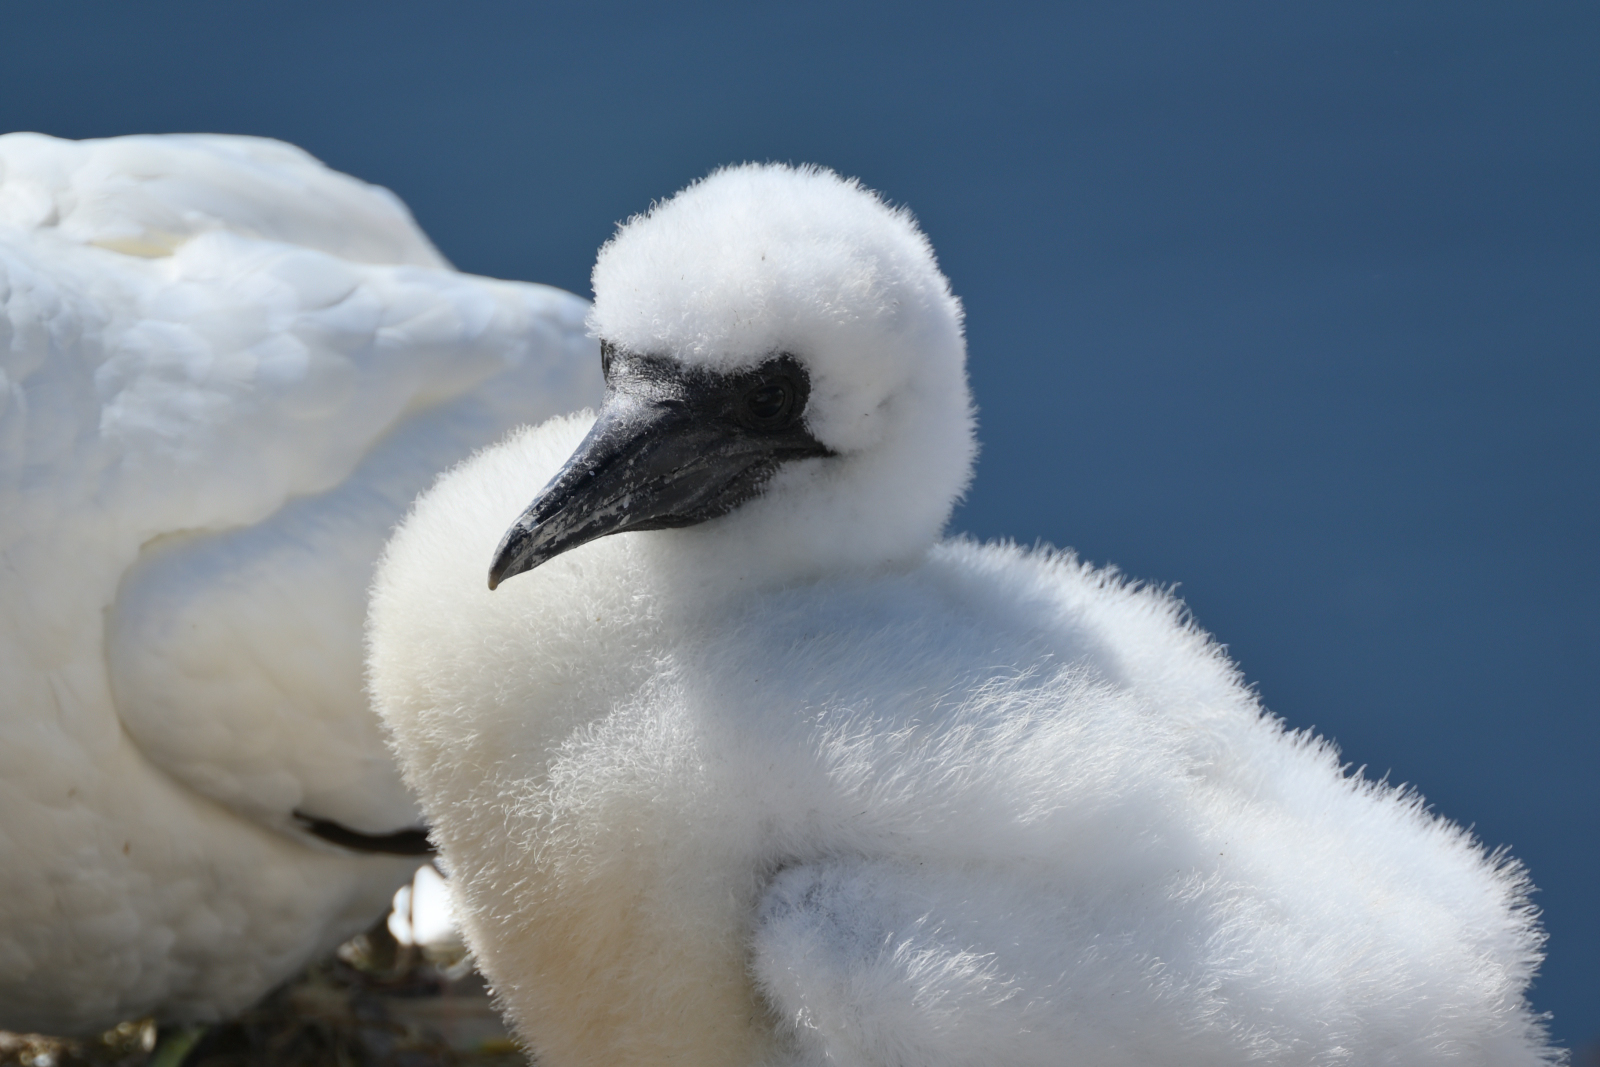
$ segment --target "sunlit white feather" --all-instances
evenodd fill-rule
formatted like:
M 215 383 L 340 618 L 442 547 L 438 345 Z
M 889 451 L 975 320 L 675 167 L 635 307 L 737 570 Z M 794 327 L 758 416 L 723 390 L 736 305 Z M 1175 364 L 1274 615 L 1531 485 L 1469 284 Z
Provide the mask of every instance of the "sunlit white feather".
M 376 835 L 416 825 L 416 809 L 397 776 L 362 692 L 361 622 L 373 558 L 407 502 L 432 473 L 518 424 L 592 401 L 599 387 L 581 299 L 548 288 L 476 278 L 451 271 L 391 193 L 333 172 L 289 145 L 242 137 L 139 137 L 76 143 L 17 133 L 0 138 L 0 675 L 7 689 L 0 715 L 0 1027 L 80 1032 L 150 1012 L 172 1019 L 213 1018 L 245 1006 L 318 952 L 379 916 L 416 861 L 353 855 L 311 839 L 292 820 L 297 809 Z

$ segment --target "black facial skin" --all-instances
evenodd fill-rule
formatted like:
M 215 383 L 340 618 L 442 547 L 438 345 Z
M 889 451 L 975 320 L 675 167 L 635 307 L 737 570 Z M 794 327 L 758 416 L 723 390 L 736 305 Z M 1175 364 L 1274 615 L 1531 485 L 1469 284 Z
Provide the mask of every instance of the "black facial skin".
M 582 544 L 611 533 L 691 526 L 725 514 L 757 495 L 780 465 L 791 460 L 832 455 L 803 425 L 810 385 L 806 369 L 792 355 L 777 354 L 751 370 L 727 374 L 687 369 L 670 358 L 630 353 L 602 340 L 602 365 L 608 389 L 596 422 L 573 456 L 506 533 L 495 555 L 489 574 L 489 588 Z

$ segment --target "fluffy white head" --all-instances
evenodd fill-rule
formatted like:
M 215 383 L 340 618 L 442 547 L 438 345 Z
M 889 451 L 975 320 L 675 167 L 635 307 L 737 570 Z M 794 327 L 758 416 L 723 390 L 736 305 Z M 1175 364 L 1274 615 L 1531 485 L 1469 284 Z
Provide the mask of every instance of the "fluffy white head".
M 838 456 L 795 463 L 779 473 L 765 495 L 714 526 L 736 526 L 739 540 L 772 550 L 795 549 L 795 563 L 868 563 L 904 557 L 934 542 L 969 479 L 976 449 L 967 381 L 961 307 L 908 210 L 892 208 L 871 191 L 824 168 L 750 164 L 721 170 L 627 222 L 600 253 L 592 278 L 596 297 L 589 324 L 600 337 L 637 353 L 670 356 L 687 366 L 726 371 L 751 367 L 780 352 L 798 357 L 812 378 L 806 428 Z M 702 540 L 725 540 L 710 530 L 699 532 Z

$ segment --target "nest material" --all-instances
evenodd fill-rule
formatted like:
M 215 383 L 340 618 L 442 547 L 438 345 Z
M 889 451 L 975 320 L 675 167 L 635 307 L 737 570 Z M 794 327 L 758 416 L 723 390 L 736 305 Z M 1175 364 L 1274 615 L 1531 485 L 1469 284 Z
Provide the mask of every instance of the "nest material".
M 235 1020 L 207 1028 L 159 1027 L 150 1019 L 128 1021 L 94 1038 L 72 1039 L 0 1031 L 0 1067 L 522 1067 L 528 1061 L 501 1020 L 481 979 L 465 960 L 430 960 L 414 947 L 397 945 L 382 922 L 340 948 L 334 957 L 314 965 Z

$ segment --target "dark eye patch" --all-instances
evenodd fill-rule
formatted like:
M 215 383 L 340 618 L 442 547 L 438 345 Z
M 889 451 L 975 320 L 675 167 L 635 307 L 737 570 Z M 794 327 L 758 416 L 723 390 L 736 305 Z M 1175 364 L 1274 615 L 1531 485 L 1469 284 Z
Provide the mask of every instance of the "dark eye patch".
M 779 352 L 752 369 L 728 373 L 686 368 L 671 357 L 635 353 L 602 338 L 601 347 L 602 369 L 609 389 L 626 393 L 652 393 L 703 413 L 703 417 L 729 419 L 748 430 L 769 433 L 798 428 L 809 398 L 810 384 L 806 369 L 794 355 Z

